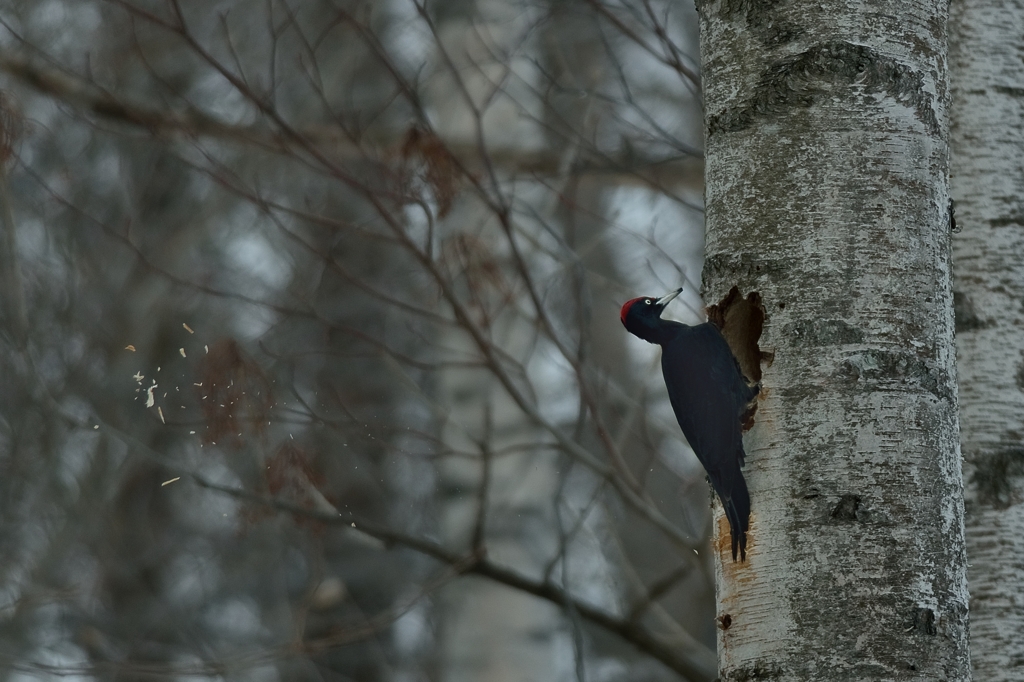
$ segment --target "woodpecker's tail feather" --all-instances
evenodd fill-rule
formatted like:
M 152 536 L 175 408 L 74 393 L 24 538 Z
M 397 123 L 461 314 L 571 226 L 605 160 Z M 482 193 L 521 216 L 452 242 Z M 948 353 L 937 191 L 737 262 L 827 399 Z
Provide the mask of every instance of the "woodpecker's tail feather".
M 737 561 L 737 549 L 741 560 L 745 562 L 746 534 L 749 527 L 750 501 L 748 490 L 743 477 L 739 476 L 733 489 L 728 496 L 721 496 L 725 513 L 730 526 L 732 555 L 733 561 Z

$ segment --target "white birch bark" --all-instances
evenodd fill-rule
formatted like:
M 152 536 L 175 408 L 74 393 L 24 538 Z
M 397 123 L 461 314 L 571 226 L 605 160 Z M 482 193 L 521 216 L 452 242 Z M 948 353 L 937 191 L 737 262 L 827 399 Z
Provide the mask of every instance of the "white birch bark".
M 765 373 L 756 425 L 746 438 L 746 475 L 753 500 L 747 563 L 732 563 L 722 542 L 718 543 L 719 668 L 722 680 L 969 680 L 961 470 L 958 438 L 947 198 L 945 3 L 831 4 L 709 0 L 699 2 L 706 123 L 706 302 L 715 303 L 733 286 L 761 292 L 768 315 L 760 345 L 775 356 Z M 718 538 L 729 535 L 719 508 L 716 512 Z
M 971 601 L 971 656 L 976 679 L 994 682 L 1021 679 L 1024 674 L 1024 555 L 1024 443 L 1024 334 L 1024 308 L 1024 165 L 1024 71 L 1021 56 L 1024 46 L 1024 4 L 994 0 L 960 0 L 953 5 L 950 23 L 951 121 L 951 192 L 957 203 L 957 220 L 962 231 L 954 237 L 954 248 L 961 439 L 965 460 L 966 517 Z

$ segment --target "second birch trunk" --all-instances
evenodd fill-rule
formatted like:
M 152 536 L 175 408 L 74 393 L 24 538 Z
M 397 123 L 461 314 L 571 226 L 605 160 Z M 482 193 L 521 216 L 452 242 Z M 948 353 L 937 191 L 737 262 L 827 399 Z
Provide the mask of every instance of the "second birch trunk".
M 1024 75 L 1020 58 L 1024 45 L 1024 6 L 995 0 L 962 0 L 953 4 L 951 23 L 952 140 L 952 185 L 961 232 L 954 237 L 957 336 L 966 494 L 973 667 L 977 678 L 989 682 L 1021 679 L 1024 662 L 1024 608 L 1024 566 L 1019 558 L 1024 550 L 1024 506 L 1020 483 L 1024 470 L 1024 337 L 1019 333 L 1024 322 L 1021 301 L 1024 296 L 1024 172 Z

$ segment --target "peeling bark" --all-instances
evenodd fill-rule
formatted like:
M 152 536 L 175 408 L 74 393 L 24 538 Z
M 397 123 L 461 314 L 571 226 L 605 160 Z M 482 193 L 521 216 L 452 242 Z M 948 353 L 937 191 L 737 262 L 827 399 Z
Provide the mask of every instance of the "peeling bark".
M 954 238 L 956 321 L 965 484 L 967 539 L 971 601 L 971 655 L 976 679 L 995 682 L 1020 679 L 1024 670 L 1024 608 L 1024 566 L 1019 559 L 1024 550 L 1024 337 L 1020 334 L 1024 319 L 1024 167 L 1024 78 L 1020 56 L 1024 46 L 1024 5 L 996 0 L 960 0 L 953 5 L 950 26 L 952 188 L 960 231 Z
M 719 667 L 721 680 L 865 680 L 968 680 L 969 676 L 962 486 L 958 433 L 948 215 L 944 3 L 833 6 L 780 0 L 699 2 L 706 123 L 706 223 L 705 300 L 716 300 L 732 287 L 759 292 L 766 314 L 759 349 L 775 353 L 772 364 L 763 363 L 762 394 L 754 428 L 747 434 L 747 479 L 753 500 L 748 562 L 733 565 L 718 542 Z M 716 537 L 729 534 L 716 509 Z

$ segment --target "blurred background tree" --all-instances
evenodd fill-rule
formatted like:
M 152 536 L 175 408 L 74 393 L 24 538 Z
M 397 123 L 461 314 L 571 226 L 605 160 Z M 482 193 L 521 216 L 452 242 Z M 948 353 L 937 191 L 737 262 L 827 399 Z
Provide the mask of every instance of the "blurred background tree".
M 716 668 L 708 486 L 676 425 L 662 387 L 656 349 L 627 336 L 615 317 L 624 299 L 686 287 L 673 316 L 687 323 L 702 321 L 698 274 L 703 245 L 701 133 L 696 20 L 691 6 L 655 0 L 530 2 L 287 0 L 9 0 L 0 11 L 3 168 L 0 174 L 2 299 L 0 410 L 0 666 L 10 678 L 60 676 L 85 679 L 420 680 L 711 680 Z

